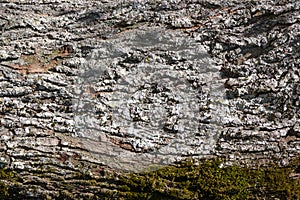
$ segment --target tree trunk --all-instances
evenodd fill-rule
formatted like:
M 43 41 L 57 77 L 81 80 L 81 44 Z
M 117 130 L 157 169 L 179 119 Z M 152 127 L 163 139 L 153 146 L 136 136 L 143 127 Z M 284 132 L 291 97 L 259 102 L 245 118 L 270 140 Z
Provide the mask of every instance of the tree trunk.
M 0 162 L 2 167 L 17 171 L 18 179 L 4 181 L 9 185 L 14 185 L 15 190 L 25 198 L 71 198 L 73 192 L 77 198 L 100 198 L 110 191 L 118 190 L 115 174 L 126 172 L 142 172 L 154 166 L 159 167 L 190 157 L 196 159 L 221 157 L 226 159 L 225 165 L 238 164 L 242 166 L 264 166 L 272 163 L 283 167 L 299 156 L 300 142 L 300 90 L 299 55 L 300 35 L 299 14 L 300 4 L 297 0 L 283 1 L 217 1 L 213 0 L 201 1 L 174 0 L 170 1 L 78 1 L 33 1 L 1 1 L 0 6 L 0 25 L 2 29 L 0 40 L 0 132 Z M 96 184 L 90 181 L 98 177 Z

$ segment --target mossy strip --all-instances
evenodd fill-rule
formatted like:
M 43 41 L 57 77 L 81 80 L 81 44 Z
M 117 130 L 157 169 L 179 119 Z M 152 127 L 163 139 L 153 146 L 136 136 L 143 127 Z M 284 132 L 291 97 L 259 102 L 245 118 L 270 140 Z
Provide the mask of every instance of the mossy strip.
M 295 170 L 296 165 L 292 165 L 282 168 L 277 166 L 273 166 L 257 169 L 253 169 L 245 167 L 233 166 L 222 167 L 220 159 L 203 161 L 201 165 L 194 165 L 191 160 L 176 166 L 170 166 L 151 172 L 136 174 L 127 174 L 122 176 L 119 185 L 121 185 L 118 194 L 119 198 L 144 199 L 221 199 L 261 199 L 267 198 L 292 199 L 300 199 L 300 179 L 292 179 L 288 176 Z

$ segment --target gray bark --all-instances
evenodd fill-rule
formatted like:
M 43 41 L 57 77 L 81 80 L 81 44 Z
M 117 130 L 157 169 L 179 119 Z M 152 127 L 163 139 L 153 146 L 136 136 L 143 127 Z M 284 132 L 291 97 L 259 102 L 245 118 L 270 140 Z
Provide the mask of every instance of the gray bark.
M 161 1 L 54 1 L 0 1 L 0 23 L 1 29 L 0 44 L 0 161 L 2 166 L 17 170 L 22 179 L 19 184 L 25 197 L 57 197 L 63 192 L 78 193 L 84 198 L 91 197 L 106 190 L 113 190 L 118 187 L 108 183 L 109 175 L 97 184 L 83 187 L 86 183 L 78 174 L 87 174 L 92 177 L 104 177 L 106 172 L 115 170 L 140 171 L 148 169 L 151 165 L 162 166 L 187 157 L 200 158 L 227 157 L 226 166 L 236 162 L 241 165 L 260 166 L 272 163 L 284 166 L 299 155 L 300 145 L 300 83 L 299 79 L 300 45 L 299 2 L 295 0 L 285 1 L 189 1 L 185 0 Z

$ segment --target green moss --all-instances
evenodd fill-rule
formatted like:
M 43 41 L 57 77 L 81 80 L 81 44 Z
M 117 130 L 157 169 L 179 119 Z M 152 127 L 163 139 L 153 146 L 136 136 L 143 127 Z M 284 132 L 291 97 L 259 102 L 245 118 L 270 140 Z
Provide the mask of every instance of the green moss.
M 15 173 L 11 170 L 5 168 L 1 168 L 3 169 L 0 169 L 0 180 L 10 180 L 15 178 Z
M 203 161 L 201 165 L 195 166 L 191 160 L 183 162 L 176 166 L 170 166 L 151 172 L 136 174 L 127 174 L 123 175 L 119 183 L 121 185 L 118 195 L 121 197 L 156 199 L 154 198 L 167 199 L 250 199 L 270 197 L 270 196 L 282 199 L 300 199 L 300 179 L 292 179 L 288 177 L 298 165 L 296 164 L 283 168 L 272 166 L 262 169 L 254 169 L 238 167 L 239 166 L 220 167 L 221 159 Z
M 73 175 L 73 179 L 86 180 L 92 180 L 93 179 L 89 173 L 84 171 L 80 172 L 75 173 L 74 177 Z
M 9 187 L 6 185 L 2 183 L 0 183 L 0 199 L 4 199 L 9 196 L 9 192 L 7 191 L 9 191 Z
M 69 191 L 63 190 L 64 191 L 60 191 L 59 195 L 59 199 L 63 199 L 67 200 L 71 199 L 75 199 L 75 198 Z
M 11 170 L 7 169 L 3 168 L 5 169 L 0 169 L 0 199 L 5 199 L 10 196 L 10 192 L 11 188 L 7 183 L 8 182 L 14 182 L 16 178 L 15 173 Z
M 108 189 L 106 190 L 99 190 L 95 195 L 95 199 L 178 199 L 231 199 L 292 199 L 300 199 L 300 179 L 291 179 L 290 175 L 297 170 L 299 170 L 300 162 L 299 157 L 288 166 L 283 168 L 274 165 L 266 168 L 253 169 L 245 167 L 234 166 L 224 167 L 220 167 L 224 161 L 219 159 L 211 160 L 202 160 L 199 165 L 195 165 L 195 160 L 189 160 L 170 166 L 142 173 L 111 173 L 99 178 L 94 178 L 87 172 L 81 171 L 74 175 L 73 179 L 78 179 L 78 182 L 67 183 L 61 182 L 66 190 L 61 191 L 59 195 L 60 199 L 76 199 L 78 194 L 74 193 L 79 184 L 96 188 Z M 7 169 L 0 169 L 0 199 L 15 199 L 18 192 L 13 184 L 14 182 L 18 182 L 17 173 Z

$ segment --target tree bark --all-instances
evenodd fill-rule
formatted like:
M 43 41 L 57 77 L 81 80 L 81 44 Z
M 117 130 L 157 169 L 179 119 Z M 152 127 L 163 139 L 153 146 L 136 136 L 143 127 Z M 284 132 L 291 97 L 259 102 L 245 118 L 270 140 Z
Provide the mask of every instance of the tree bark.
M 118 190 L 118 185 L 111 182 L 117 174 L 126 171 L 142 172 L 152 166 L 168 165 L 188 157 L 197 159 L 219 157 L 226 158 L 225 165 L 238 164 L 242 166 L 264 166 L 271 163 L 283 166 L 299 156 L 300 142 L 300 85 L 299 54 L 300 34 L 299 15 L 300 3 L 295 0 L 275 2 L 270 0 L 260 1 L 190 1 L 186 0 L 160 1 L 62 1 L 63 0 L 24 1 L 0 1 L 0 23 L 1 29 L 0 44 L 0 149 L 0 162 L 2 167 L 17 171 L 19 179 L 6 183 L 14 185 L 24 198 L 57 198 L 75 194 L 77 198 L 100 198 L 107 191 Z M 95 183 L 87 181 L 96 177 L 104 179 Z

